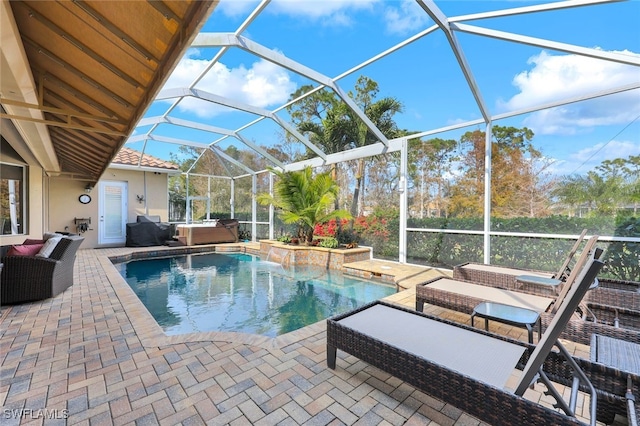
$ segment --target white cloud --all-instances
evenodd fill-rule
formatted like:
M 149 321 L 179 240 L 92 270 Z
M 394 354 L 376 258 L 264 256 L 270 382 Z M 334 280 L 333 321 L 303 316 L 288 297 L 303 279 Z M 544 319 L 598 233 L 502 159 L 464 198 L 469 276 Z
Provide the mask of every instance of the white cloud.
M 218 61 L 195 88 L 257 107 L 266 108 L 283 104 L 288 100 L 290 94 L 296 90 L 297 86 L 295 82 L 291 81 L 290 74 L 285 70 L 270 62 L 259 59 L 248 68 L 243 65 L 231 69 Z M 194 57 L 195 50 L 189 57 L 183 58 L 165 85 L 165 88 L 173 88 L 188 87 L 206 68 L 211 61 Z M 229 109 L 193 98 L 186 98 L 178 105 L 181 110 L 191 112 L 202 118 L 211 117 Z
M 579 150 L 568 155 L 567 159 L 549 158 L 551 164 L 547 171 L 554 175 L 562 176 L 564 175 L 581 174 L 594 169 L 606 160 L 612 160 L 620 158 L 627 158 L 633 155 L 640 155 L 640 143 L 629 141 L 622 141 L 614 140 L 608 143 L 599 143 Z
M 284 13 L 294 16 L 303 16 L 315 19 L 323 19 L 332 17 L 336 17 L 340 18 L 346 11 L 353 10 L 371 10 L 373 5 L 380 0 L 325 0 L 321 1 L 297 0 L 273 0 L 271 4 L 273 7 L 273 11 Z
M 386 25 L 386 29 L 388 33 L 402 35 L 424 28 L 429 21 L 430 18 L 414 0 L 401 0 L 399 6 L 400 7 L 387 7 L 384 14 Z
M 498 108 L 506 111 L 519 109 L 621 86 L 640 80 L 640 75 L 636 67 L 575 55 L 560 55 L 554 56 L 544 51 L 528 60 L 534 68 L 516 75 L 512 82 L 520 92 L 505 102 L 498 102 Z M 628 123 L 640 114 L 640 97 L 637 90 L 577 103 L 533 113 L 523 123 L 539 134 L 575 134 L 595 126 Z M 634 56 L 640 56 L 627 50 L 613 53 Z
M 605 160 L 611 160 L 619 158 L 627 158 L 632 155 L 640 155 L 640 145 L 638 142 L 624 141 L 618 141 L 614 140 L 608 143 L 599 143 L 593 146 L 582 149 L 575 153 L 570 155 L 570 160 L 573 162 L 578 162 L 580 163 L 594 161 L 598 164 Z
M 259 3 L 258 1 L 250 0 L 221 0 L 217 7 L 214 13 L 221 12 L 227 16 L 232 17 L 236 17 L 246 15 L 256 7 Z
M 283 14 L 295 17 L 306 18 L 315 21 L 321 21 L 323 25 L 346 26 L 351 25 L 352 21 L 348 12 L 362 10 L 372 10 L 373 5 L 381 0 L 273 0 L 264 10 L 268 13 Z M 258 5 L 258 2 L 245 0 L 222 0 L 218 7 L 225 15 L 235 17 L 237 16 L 246 15 Z

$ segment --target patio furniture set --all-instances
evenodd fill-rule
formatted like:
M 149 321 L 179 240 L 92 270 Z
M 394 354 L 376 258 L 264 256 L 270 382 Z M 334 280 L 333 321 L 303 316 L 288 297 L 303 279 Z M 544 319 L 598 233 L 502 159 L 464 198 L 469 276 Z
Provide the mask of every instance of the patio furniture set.
M 598 260 L 603 251 L 596 247 L 597 237 L 590 237 L 572 269 L 568 267 L 584 236 L 584 232 L 558 272 L 552 274 L 470 264 L 459 265 L 454 270 L 453 278 L 437 278 L 416 286 L 416 311 L 381 302 L 377 302 L 327 321 L 327 363 L 330 368 L 336 368 L 336 349 L 347 352 L 490 424 L 581 424 L 575 417 L 578 390 L 590 394 L 589 419 L 592 425 L 597 421 L 611 424 L 617 414 L 627 416 L 630 425 L 637 425 L 640 414 L 640 383 L 640 335 L 637 286 L 596 278 L 604 262 Z M 470 314 L 471 327 L 421 312 L 425 302 Z M 529 339 L 527 343 L 487 331 L 489 320 L 527 327 Z M 541 381 L 555 401 L 556 411 L 523 397 L 524 391 L 536 381 Z M 587 360 L 569 355 L 559 338 L 591 345 L 591 359 Z M 567 386 L 572 391 L 567 402 L 551 382 Z M 507 378 L 514 373 L 520 375 L 515 389 L 506 389 Z M 475 317 L 485 319 L 485 330 L 475 328 Z M 533 330 L 538 329 L 538 343 L 533 345 Z M 614 312 L 615 319 L 601 311 Z
M 0 301 L 1 305 L 22 303 L 50 298 L 61 293 L 73 284 L 73 272 L 76 253 L 85 238 L 75 235 L 64 236 L 60 235 L 48 239 L 55 243 L 46 244 L 51 251 L 44 253 L 46 241 L 42 240 L 27 240 L 25 246 L 32 246 L 33 250 L 28 247 L 24 250 L 10 250 L 2 260 L 2 265 L 0 279 Z
M 416 311 L 383 302 L 375 302 L 345 314 L 327 320 L 327 363 L 330 369 L 336 369 L 337 349 L 345 351 L 486 422 L 497 425 L 581 424 L 575 417 L 578 391 L 590 394 L 589 418 L 592 425 L 597 421 L 611 424 L 617 414 L 626 415 L 630 425 L 637 426 L 640 415 L 640 405 L 635 402 L 640 396 L 640 314 L 636 310 L 640 303 L 639 286 L 596 278 L 604 263 L 599 258 L 602 251 L 596 247 L 597 237 L 591 237 L 571 270 L 566 261 L 559 273 L 553 276 L 481 265 L 465 264 L 454 267 L 453 279 L 441 277 L 416 286 Z M 42 248 L 20 247 L 3 258 L 1 273 L 1 304 L 12 304 L 54 297 L 73 284 L 73 270 L 77 251 L 84 239 L 80 236 L 55 236 L 56 244 L 30 241 Z M 421 312 L 425 302 L 471 314 L 471 326 L 454 322 Z M 489 332 L 488 320 L 527 327 L 528 343 Z M 537 381 L 542 382 L 560 410 L 553 410 L 522 396 Z M 591 344 L 591 360 L 571 356 L 561 343 L 560 338 Z M 564 385 L 572 390 L 567 402 L 552 383 Z M 475 328 L 475 317 L 485 319 L 485 330 Z M 507 381 L 518 374 L 516 386 L 508 389 Z M 538 343 L 533 345 L 533 328 L 538 330 Z

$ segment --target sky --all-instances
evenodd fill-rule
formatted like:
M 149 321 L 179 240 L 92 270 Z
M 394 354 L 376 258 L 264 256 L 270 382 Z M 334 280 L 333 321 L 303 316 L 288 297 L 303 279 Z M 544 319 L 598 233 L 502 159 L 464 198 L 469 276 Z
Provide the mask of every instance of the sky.
M 334 78 L 434 25 L 433 21 L 414 0 L 272 0 L 241 35 L 329 78 Z M 483 102 L 491 116 L 629 84 L 640 84 L 640 67 L 596 59 L 545 48 L 456 31 L 455 35 Z M 415 132 L 429 131 L 483 118 L 478 105 L 443 32 L 437 29 L 396 51 L 335 82 L 346 92 L 352 90 L 358 77 L 363 75 L 377 81 L 380 91 L 377 98 L 394 97 L 402 103 L 403 111 L 395 116 L 398 127 Z M 553 164 L 552 172 L 562 174 L 585 173 L 605 160 L 640 155 L 640 88 L 618 94 L 531 113 L 493 122 L 497 125 L 530 128 L 535 134 L 533 142 Z M 467 25 L 578 46 L 633 57 L 640 57 L 640 0 L 633 0 L 521 15 L 465 21 Z M 317 86 L 316 82 L 238 48 L 228 48 L 194 88 L 272 112 L 288 101 L 292 92 L 306 84 Z M 186 98 L 173 108 L 174 100 L 156 100 L 144 116 L 154 117 L 170 111 L 170 116 L 235 131 L 254 121 L 257 116 L 193 98 Z M 260 3 L 246 0 L 222 0 L 203 27 L 201 32 L 234 33 Z M 165 84 L 165 89 L 189 87 L 221 51 L 220 47 L 190 48 Z M 447 18 L 482 12 L 515 8 L 550 2 L 512 1 L 448 1 L 434 2 Z M 264 119 L 239 133 L 262 147 L 281 143 L 282 131 L 272 120 Z M 206 143 L 218 141 L 222 135 L 162 124 L 153 129 L 154 135 Z M 175 145 L 149 141 L 144 149 L 147 153 L 166 159 L 178 150 Z M 466 131 L 485 128 L 474 124 L 460 130 L 437 133 L 433 137 L 458 139 Z M 232 144 L 242 149 L 249 149 L 234 138 L 226 138 L 218 144 L 223 148 Z M 151 126 L 139 126 L 133 135 L 143 135 L 151 130 Z M 142 141 L 127 146 L 142 150 Z M 288 122 L 288 115 L 283 111 L 276 114 Z

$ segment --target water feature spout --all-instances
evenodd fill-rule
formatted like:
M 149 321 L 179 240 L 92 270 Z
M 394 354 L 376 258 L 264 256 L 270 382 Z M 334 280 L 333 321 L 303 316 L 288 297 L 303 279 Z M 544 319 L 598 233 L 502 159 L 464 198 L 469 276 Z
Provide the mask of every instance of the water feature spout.
M 281 262 L 280 262 L 283 267 L 288 269 L 290 266 L 291 258 L 290 260 L 292 251 L 290 250 L 291 251 L 287 251 L 287 253 L 281 260 Z

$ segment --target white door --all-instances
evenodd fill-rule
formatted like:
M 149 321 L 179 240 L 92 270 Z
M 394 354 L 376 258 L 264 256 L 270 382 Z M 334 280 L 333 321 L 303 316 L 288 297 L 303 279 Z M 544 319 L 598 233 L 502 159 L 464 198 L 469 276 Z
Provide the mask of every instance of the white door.
M 124 244 L 126 240 L 127 206 L 127 182 L 111 181 L 101 181 L 99 184 L 99 239 L 98 244 Z

